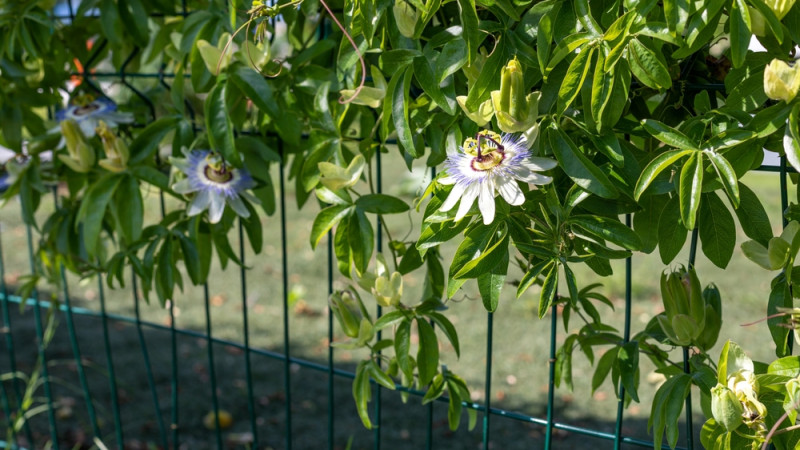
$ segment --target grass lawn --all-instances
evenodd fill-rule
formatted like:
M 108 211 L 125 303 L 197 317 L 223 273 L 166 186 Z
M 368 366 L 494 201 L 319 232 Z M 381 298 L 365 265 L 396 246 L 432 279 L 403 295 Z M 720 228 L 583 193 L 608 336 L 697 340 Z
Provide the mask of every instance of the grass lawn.
M 518 300 L 509 286 L 494 317 L 490 400 L 492 406 L 544 418 L 547 398 L 550 318 L 537 319 L 538 290 L 532 289 Z M 277 352 L 284 351 L 283 305 L 280 220 L 277 216 L 262 218 L 266 246 L 261 256 L 246 255 L 246 298 L 242 298 L 238 266 L 230 266 L 224 271 L 215 266 L 208 284 L 212 336 L 241 343 L 243 307 L 248 310 L 251 347 Z M 170 432 L 170 332 L 146 327 L 143 331 L 161 409 L 157 415 L 148 385 L 141 343 L 133 325 L 117 321 L 108 322 L 126 448 L 159 448 L 159 415 Z M 308 244 L 308 233 L 319 207 L 311 203 L 298 212 L 290 190 L 287 198 L 290 355 L 328 365 L 327 252 L 324 241 L 315 253 Z M 738 246 L 746 239 L 739 229 L 734 257 L 727 270 L 715 268 L 698 252 L 698 273 L 703 284 L 716 283 L 722 293 L 724 316 L 723 334 L 740 343 L 755 360 L 771 360 L 774 349 L 765 323 L 746 328 L 738 325 L 765 316 L 771 274 L 745 259 Z M 216 448 L 215 435 L 201 424 L 212 405 L 207 341 L 200 336 L 178 337 L 179 435 L 186 449 Z M 457 360 L 451 347 L 442 344 L 443 363 L 468 381 L 474 402 L 486 402 L 487 318 L 473 281 L 450 302 L 448 314 L 460 333 L 462 358 Z M 57 335 L 47 352 L 58 408 L 60 440 L 90 445 L 91 431 L 63 314 L 59 316 Z M 295 364 L 290 366 L 292 431 L 294 448 L 313 449 L 327 446 L 328 374 Z M 589 385 L 593 370 L 581 354 L 574 357 L 575 390 L 557 389 L 555 400 L 556 420 L 614 433 L 617 402 L 609 380 L 593 396 Z M 254 408 L 260 448 L 285 448 L 286 395 L 283 361 L 253 353 Z M 248 411 L 244 353 L 236 347 L 214 344 L 214 369 L 220 407 L 233 413 L 233 425 L 222 433 L 230 448 L 243 448 L 251 427 Z M 75 326 L 104 441 L 111 448 L 116 447 L 101 319 L 76 315 Z M 398 393 L 385 391 L 381 433 L 384 448 L 425 448 L 429 410 L 413 395 L 404 406 Z M 633 256 L 632 333 L 642 329 L 651 316 L 662 311 L 657 281 L 664 266 L 656 254 Z M 345 448 L 349 438 L 356 449 L 373 447 L 374 432 L 363 429 L 353 407 L 349 378 L 334 380 L 335 448 Z M 0 211 L 6 282 L 12 285 L 28 272 L 26 234 L 14 201 Z M 492 448 L 538 448 L 544 437 L 543 427 L 492 415 L 491 438 Z M 641 368 L 640 401 L 626 409 L 623 434 L 648 439 L 646 427 L 651 401 L 659 380 L 646 361 Z M 11 335 L 14 339 L 18 369 L 29 372 L 36 354 L 33 312 L 11 305 Z M 445 404 L 433 407 L 433 448 L 481 448 L 481 424 L 469 432 L 464 423 L 456 433 L 448 430 Z M 603 283 L 602 291 L 615 303 L 615 311 L 606 310 L 609 323 L 622 328 L 624 309 L 624 261 L 614 263 L 615 276 L 601 279 L 588 270 L 577 271 L 579 284 Z M 175 300 L 176 326 L 204 333 L 207 325 L 203 288 L 188 287 Z M 780 230 L 779 176 L 769 173 L 753 173 L 743 180 L 764 202 L 776 233 Z M 69 281 L 73 306 L 99 310 L 101 293 L 96 279 Z M 405 176 L 401 162 L 388 161 L 383 191 L 393 194 L 412 191 L 423 183 Z M 130 289 L 103 292 L 109 314 L 134 315 L 134 301 Z M 607 448 L 609 442 L 556 431 L 557 448 Z M 414 240 L 420 232 L 407 216 L 392 217 L 389 223 L 393 237 Z M 169 313 L 158 305 L 141 302 L 142 319 L 169 326 Z M 365 355 L 338 349 L 334 354 L 337 368 L 350 369 Z M 414 273 L 405 278 L 407 300 L 418 296 L 423 281 Z M 40 414 L 31 421 L 40 446 L 46 439 L 46 414 Z M 0 373 L 9 371 L 5 349 L 0 357 Z M 694 422 L 697 431 L 703 423 L 696 404 Z M 688 245 L 676 261 L 688 262 Z M 444 249 L 446 263 L 456 246 Z M 234 248 L 238 248 L 238 236 L 232 236 Z M 347 281 L 337 276 L 337 287 Z M 565 335 L 559 319 L 559 337 Z M 158 215 L 154 201 L 150 213 Z M 508 280 L 522 276 L 512 272 Z

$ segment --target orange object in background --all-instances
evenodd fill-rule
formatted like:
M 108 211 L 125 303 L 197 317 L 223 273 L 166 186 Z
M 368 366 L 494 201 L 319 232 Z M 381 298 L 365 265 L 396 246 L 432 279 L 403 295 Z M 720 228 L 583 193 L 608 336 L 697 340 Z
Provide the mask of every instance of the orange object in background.
M 82 64 L 78 58 L 74 58 L 73 62 L 79 74 L 72 75 L 70 78 L 72 85 L 73 89 L 79 86 L 83 81 L 84 76 L 80 74 L 84 74 L 84 68 Z M 86 46 L 88 50 L 92 49 L 94 42 L 93 40 L 86 40 Z M 96 72 L 94 69 L 90 69 L 88 73 L 92 74 Z

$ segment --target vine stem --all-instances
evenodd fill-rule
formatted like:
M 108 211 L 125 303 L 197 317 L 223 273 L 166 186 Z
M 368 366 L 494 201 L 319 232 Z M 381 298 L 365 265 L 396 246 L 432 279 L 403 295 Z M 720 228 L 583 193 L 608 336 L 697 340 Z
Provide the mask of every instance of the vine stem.
M 761 448 L 763 450 L 767 450 L 770 442 L 773 436 L 798 429 L 800 429 L 800 425 L 796 425 L 786 428 L 782 430 L 778 431 L 778 427 L 781 425 L 784 420 L 788 418 L 789 412 L 790 411 L 786 411 L 776 422 L 772 427 L 767 435 L 763 444 Z M 800 399 L 798 399 L 792 406 L 791 410 L 794 410 L 800 407 Z

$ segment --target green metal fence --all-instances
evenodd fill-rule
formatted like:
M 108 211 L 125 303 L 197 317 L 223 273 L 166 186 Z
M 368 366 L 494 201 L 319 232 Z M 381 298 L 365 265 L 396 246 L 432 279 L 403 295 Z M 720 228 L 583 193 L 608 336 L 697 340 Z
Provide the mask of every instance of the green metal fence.
M 136 410 L 149 409 L 146 433 L 156 448 L 236 447 L 261 448 L 343 448 L 346 443 L 335 440 L 338 428 L 353 414 L 348 385 L 355 374 L 335 360 L 335 349 L 328 344 L 335 338 L 332 314 L 327 314 L 327 345 L 324 362 L 294 357 L 291 348 L 289 263 L 292 257 L 287 248 L 287 199 L 291 198 L 282 166 L 279 173 L 279 213 L 272 220 L 279 221 L 281 279 L 281 321 L 273 321 L 272 333 L 282 333 L 282 346 L 271 350 L 250 345 L 252 320 L 248 315 L 248 269 L 239 267 L 237 296 L 241 306 L 241 340 L 215 338 L 209 284 L 202 287 L 202 298 L 205 328 L 198 331 L 177 326 L 178 302 L 168 303 L 168 324 L 143 319 L 142 309 L 154 306 L 144 305 L 134 276 L 129 285 L 133 316 L 107 312 L 104 279 L 96 279 L 97 308 L 74 306 L 70 290 L 74 283 L 62 269 L 62 291 L 45 300 L 46 295 L 35 291 L 28 299 L 13 295 L 6 279 L 9 267 L 1 245 L 19 237 L 0 234 L 0 302 L 4 348 L 1 367 L 5 373 L 17 373 L 21 360 L 35 360 L 42 373 L 32 400 L 40 405 L 18 433 L 10 432 L 10 440 L 0 441 L 0 448 L 64 448 L 64 420 L 79 415 L 83 436 L 72 436 L 82 449 L 90 442 L 110 448 L 134 448 L 139 438 L 130 425 L 129 405 L 138 403 Z M 463 402 L 463 406 L 479 411 L 481 447 L 488 450 L 494 421 L 514 421 L 542 428 L 544 448 L 557 448 L 556 430 L 597 439 L 597 448 L 652 447 L 653 442 L 624 435 L 625 411 L 620 400 L 614 418 L 613 433 L 562 422 L 557 418 L 554 379 L 557 339 L 556 306 L 551 313 L 548 394 L 545 414 L 540 417 L 492 406 L 493 346 L 494 314 L 486 313 L 485 382 L 482 402 Z M 197 411 L 186 407 L 181 394 L 182 387 L 196 382 L 185 375 L 180 344 L 188 340 L 201 341 L 205 347 L 203 382 L 208 384 L 208 398 L 201 399 L 213 413 L 207 442 L 199 443 L 195 437 L 188 445 L 184 432 L 188 422 L 197 422 Z M 233 359 L 243 375 L 246 404 L 246 433 L 233 443 L 223 431 L 221 385 L 229 382 Z M 324 411 L 314 411 L 313 421 L 325 421 L 326 435 L 305 436 L 307 429 L 296 424 L 299 413 L 297 395 L 307 387 L 297 385 L 297 367 L 318 381 L 324 378 Z M 118 73 L 75 73 L 92 86 L 103 80 L 121 83 L 149 107 L 153 121 L 156 117 L 156 107 L 137 85 L 139 79 L 155 80 L 168 90 L 174 74 L 162 72 L 150 73 L 128 71 L 126 67 L 140 49 L 135 48 Z M 398 444 L 385 436 L 392 431 L 393 422 L 385 418 L 396 406 L 379 385 L 374 385 L 374 421 L 378 426 L 372 433 L 372 447 L 397 448 Z M 440 397 L 438 401 L 424 406 L 412 402 L 399 413 L 415 416 L 424 436 L 419 444 L 427 448 L 442 448 L 452 444 L 435 439 L 437 403 L 449 401 Z M 258 393 L 265 386 L 282 385 L 283 396 L 279 422 L 280 439 L 271 434 L 275 427 L 260 422 L 257 410 L 262 409 Z M 0 400 L 4 421 L 8 421 L 26 398 L 26 380 L 8 377 L 0 385 Z M 63 390 L 64 382 L 52 370 L 66 366 L 75 379 L 70 390 L 79 400 L 65 413 L 63 399 L 56 398 L 56 385 Z M 630 339 L 633 271 L 631 257 L 625 263 L 624 339 Z M 692 421 L 692 396 L 686 402 L 683 448 L 698 448 L 695 438 L 698 428 Z M 62 323 L 55 339 L 65 338 L 70 354 L 55 354 L 47 342 L 53 318 Z M 786 163 L 782 160 L 779 168 L 762 166 L 762 170 L 778 172 L 782 210 L 788 206 Z M 329 237 L 326 256 L 327 278 L 316 289 L 333 292 L 334 278 L 332 241 Z M 265 378 L 255 373 L 254 366 L 267 359 L 281 366 L 281 377 Z M 34 270 L 34 234 L 30 226 L 24 226 L 30 271 Z M 102 327 L 101 340 L 93 343 L 83 337 L 86 327 Z M 378 193 L 383 185 L 381 153 L 377 153 L 375 170 Z M 119 366 L 119 354 L 138 353 L 138 363 Z M 245 236 L 239 224 L 239 258 L 246 267 Z M 697 247 L 697 230 L 693 231 L 688 264 L 693 266 Z M 91 67 L 106 43 L 99 42 L 84 67 Z M 87 360 L 86 347 L 98 348 L 103 361 Z M 74 20 L 75 9 L 68 0 L 68 15 L 53 15 L 53 20 Z M 129 385 L 120 386 L 120 379 L 141 381 L 134 393 Z M 158 333 L 168 345 L 154 347 L 151 333 Z M 20 335 L 19 327 L 29 327 L 32 321 L 34 336 Z M 123 341 L 116 338 L 123 323 L 130 338 Z M 720 90 L 715 86 L 685 86 L 689 89 Z M 684 369 L 688 372 L 688 349 L 683 349 Z M 282 147 L 278 137 L 268 136 L 281 153 Z M 188 17 L 185 4 L 175 17 Z M 376 246 L 379 252 L 382 248 L 382 237 L 378 232 Z M 408 393 L 421 398 L 425 393 L 413 390 Z M 159 202 L 162 214 L 166 206 L 162 195 Z

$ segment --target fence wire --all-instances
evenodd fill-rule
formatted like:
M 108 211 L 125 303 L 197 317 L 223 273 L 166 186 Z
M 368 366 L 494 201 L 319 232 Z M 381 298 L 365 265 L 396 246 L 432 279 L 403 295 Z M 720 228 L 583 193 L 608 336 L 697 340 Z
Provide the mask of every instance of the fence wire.
M 182 358 L 177 341 L 182 338 L 193 338 L 205 341 L 212 420 L 213 440 L 207 444 L 221 449 L 227 446 L 223 433 L 225 417 L 221 413 L 219 379 L 216 347 L 222 346 L 242 351 L 249 429 L 248 448 L 265 448 L 263 426 L 258 420 L 255 391 L 258 384 L 276 382 L 256 378 L 253 372 L 254 358 L 274 360 L 283 364 L 284 415 L 283 444 L 287 450 L 294 448 L 297 434 L 292 418 L 297 413 L 293 393 L 294 366 L 309 369 L 328 379 L 325 417 L 327 436 L 318 436 L 318 449 L 325 440 L 328 449 L 341 448 L 334 438 L 342 407 L 334 395 L 337 380 L 353 380 L 355 373 L 338 367 L 335 361 L 333 314 L 327 310 L 327 364 L 292 356 L 290 332 L 290 294 L 286 199 L 292 197 L 286 186 L 283 162 L 279 169 L 279 206 L 282 302 L 282 349 L 278 351 L 251 346 L 244 231 L 239 222 L 239 266 L 242 342 L 214 336 L 209 285 L 203 285 L 204 331 L 181 328 L 176 325 L 176 304 L 170 301 L 167 307 L 170 320 L 165 324 L 142 319 L 141 298 L 136 278 L 132 275 L 130 287 L 134 316 L 107 313 L 103 278 L 97 278 L 99 310 L 72 305 L 70 289 L 71 284 L 62 267 L 62 302 L 42 300 L 36 290 L 26 299 L 11 294 L 5 277 L 8 271 L 2 249 L 3 240 L 14 239 L 4 232 L 0 236 L 0 307 L 6 364 L 11 373 L 18 373 L 18 354 L 29 351 L 30 344 L 14 341 L 15 321 L 32 320 L 35 328 L 36 358 L 41 371 L 43 413 L 46 417 L 47 434 L 35 433 L 27 420 L 18 434 L 9 426 L 9 440 L 0 440 L 0 448 L 26 449 L 43 448 L 49 444 L 54 449 L 60 448 L 62 432 L 59 428 L 59 399 L 53 395 L 53 379 L 48 370 L 55 362 L 48 356 L 47 327 L 51 316 L 63 317 L 72 354 L 72 363 L 79 381 L 79 393 L 87 415 L 84 432 L 110 447 L 125 448 L 130 436 L 122 433 L 126 426 L 114 356 L 115 352 L 132 352 L 137 345 L 142 358 L 141 367 L 123 367 L 125 372 L 136 371 L 146 380 L 147 392 L 136 392 L 137 402 L 151 402 L 158 448 L 182 448 L 182 430 L 189 419 L 180 402 Z M 492 313 L 486 313 L 487 335 L 485 344 L 486 360 L 483 402 L 462 401 L 462 406 L 482 413 L 481 434 L 482 449 L 490 449 L 491 429 L 490 422 L 493 418 L 528 423 L 544 428 L 544 449 L 556 448 L 553 437 L 556 430 L 605 440 L 617 450 L 624 445 L 651 448 L 654 442 L 624 435 L 625 409 L 622 401 L 618 401 L 613 433 L 562 422 L 556 418 L 555 371 L 557 332 L 557 311 L 554 305 L 551 314 L 547 403 L 545 417 L 539 417 L 491 406 L 492 393 L 494 321 Z M 133 48 L 118 72 L 75 72 L 75 76 L 100 93 L 99 81 L 117 81 L 145 104 L 153 121 L 157 118 L 156 106 L 131 80 L 155 79 L 167 90 L 176 74 L 167 72 L 133 72 L 126 69 L 141 49 Z M 103 364 L 87 361 L 81 348 L 80 330 L 76 323 L 76 316 L 96 322 L 102 329 Z M 19 377 L 0 382 L 0 402 L 8 424 L 25 396 L 25 385 Z M 155 374 L 152 350 L 145 332 L 151 330 L 168 333 L 170 346 L 156 350 L 167 353 L 170 366 L 168 380 Z M 386 428 L 393 425 L 382 420 L 385 406 L 382 397 L 383 387 L 373 382 L 374 424 L 374 449 L 381 449 Z M 415 406 L 426 423 L 425 448 L 431 449 L 447 444 L 436 440 L 434 435 L 436 403 L 448 403 L 448 397 L 441 397 L 426 406 Z M 625 261 L 624 336 L 626 342 L 630 339 L 633 267 L 631 257 Z M 86 372 L 91 363 L 93 370 L 103 370 L 108 384 L 108 398 L 96 398 Z M 695 449 L 691 393 L 685 404 L 684 449 Z M 786 160 L 782 157 L 780 167 L 761 167 L 762 171 L 778 172 L 782 212 L 788 205 Z M 136 329 L 135 343 L 124 346 L 113 342 L 116 324 L 130 324 Z M 327 247 L 327 277 L 324 288 L 329 295 L 334 289 L 333 235 L 329 232 Z M 28 224 L 25 228 L 30 271 L 35 272 L 33 231 Z M 377 191 L 382 192 L 383 180 L 381 153 L 376 152 L 375 168 Z M 107 44 L 101 40 L 82 67 L 90 68 Z M 688 265 L 694 266 L 698 240 L 696 228 L 692 233 Z M 75 21 L 75 11 L 71 1 L 67 1 L 69 14 L 51 16 L 54 21 Z M 716 91 L 724 89 L 720 84 L 686 85 L 685 89 Z M 12 316 L 12 307 L 32 309 L 32 317 Z M 185 18 L 191 14 L 183 1 L 182 10 L 162 17 Z M 377 223 L 376 250 L 383 251 L 382 226 Z M 397 390 L 421 398 L 426 392 L 398 386 Z M 689 351 L 683 348 L 684 371 L 689 372 Z M 273 135 L 280 156 L 285 157 L 282 142 Z M 159 200 L 162 217 L 166 211 L 162 192 Z M 327 33 L 324 19 L 320 26 L 320 35 Z M 97 409 L 99 404 L 110 405 L 110 411 Z M 631 215 L 625 215 L 625 224 L 631 226 Z M 619 386 L 620 397 L 624 399 L 625 387 Z M 169 385 L 168 396 L 163 396 L 165 384 Z M 187 102 L 189 115 L 194 114 Z M 136 123 L 137 128 L 148 123 Z

